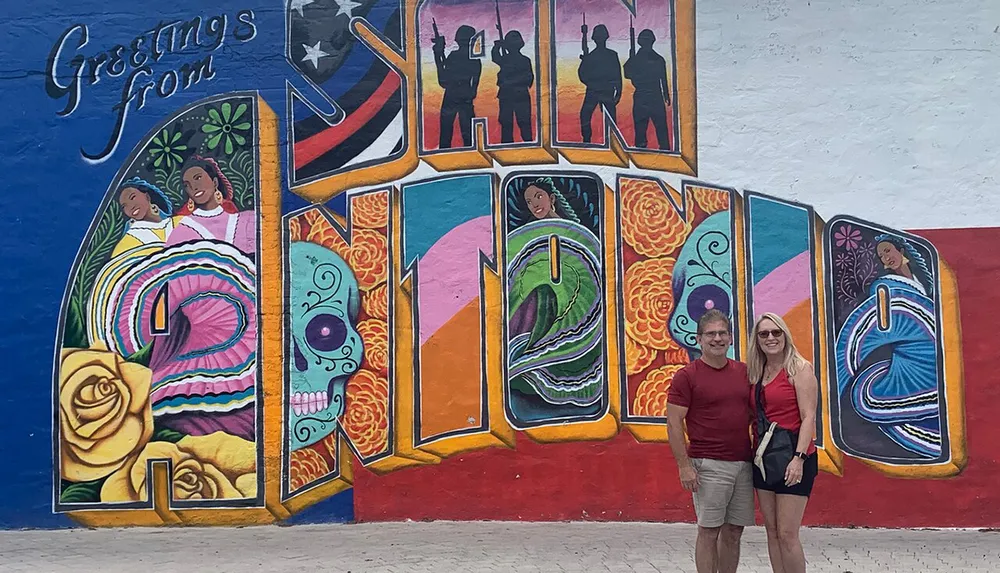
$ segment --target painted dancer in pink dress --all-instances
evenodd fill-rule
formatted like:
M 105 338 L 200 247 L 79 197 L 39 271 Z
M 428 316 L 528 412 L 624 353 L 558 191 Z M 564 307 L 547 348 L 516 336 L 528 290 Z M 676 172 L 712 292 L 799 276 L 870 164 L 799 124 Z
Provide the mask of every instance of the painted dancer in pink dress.
M 253 441 L 256 433 L 254 400 L 256 377 L 256 351 L 257 341 L 255 277 L 256 215 L 254 211 L 239 211 L 233 201 L 234 188 L 214 159 L 194 155 L 184 163 L 181 174 L 188 200 L 178 211 L 176 224 L 166 243 L 166 250 L 185 271 L 170 267 L 176 262 L 164 260 L 161 269 L 150 269 L 152 275 L 169 274 L 170 333 L 154 344 L 150 366 L 154 373 L 152 397 L 154 413 L 164 425 L 186 434 L 202 435 L 221 430 Z
M 205 435 L 221 431 L 253 441 L 256 435 L 255 404 L 257 373 L 258 318 L 256 303 L 256 269 L 252 260 L 233 246 L 223 242 L 203 240 L 167 247 L 144 258 L 122 276 L 110 298 L 116 303 L 109 313 L 108 335 L 124 352 L 131 354 L 151 347 L 149 365 L 152 375 L 150 402 L 158 424 L 186 435 Z M 164 331 L 153 331 L 155 308 L 166 287 L 166 320 Z
M 246 254 L 253 256 L 256 250 L 256 217 L 253 211 L 239 212 L 233 201 L 233 188 L 215 160 L 194 155 L 186 161 L 182 169 L 182 181 L 189 200 L 177 213 L 181 217 L 166 244 L 171 245 L 197 240 L 208 239 L 222 241 L 233 245 Z

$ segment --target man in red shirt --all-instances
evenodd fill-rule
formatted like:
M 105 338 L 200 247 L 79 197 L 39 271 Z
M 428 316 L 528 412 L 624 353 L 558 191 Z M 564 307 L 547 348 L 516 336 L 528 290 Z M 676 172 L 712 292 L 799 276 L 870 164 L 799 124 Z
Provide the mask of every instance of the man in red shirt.
M 683 488 L 692 491 L 698 526 L 695 560 L 698 573 L 735 573 L 739 561 L 740 543 L 743 527 L 755 524 L 750 437 L 749 383 L 746 364 L 728 359 L 727 353 L 733 339 L 730 318 L 716 309 L 711 309 L 698 320 L 697 340 L 702 352 L 701 356 L 676 373 L 669 388 L 667 410 L 669 442 L 678 466 Z M 684 429 L 685 421 L 689 442 L 685 449 Z

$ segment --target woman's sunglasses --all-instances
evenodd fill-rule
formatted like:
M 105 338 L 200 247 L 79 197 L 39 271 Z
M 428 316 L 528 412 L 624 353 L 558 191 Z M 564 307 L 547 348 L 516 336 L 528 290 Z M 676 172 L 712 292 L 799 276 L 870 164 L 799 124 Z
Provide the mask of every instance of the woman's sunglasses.
M 761 339 L 767 339 L 768 337 L 779 338 L 784 334 L 782 330 L 778 329 L 772 330 L 764 330 L 758 331 L 758 337 Z

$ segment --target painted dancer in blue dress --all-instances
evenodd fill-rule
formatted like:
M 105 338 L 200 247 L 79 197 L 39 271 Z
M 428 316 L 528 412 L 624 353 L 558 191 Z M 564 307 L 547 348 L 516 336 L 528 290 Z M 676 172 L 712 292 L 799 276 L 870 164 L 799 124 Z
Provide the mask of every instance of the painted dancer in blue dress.
M 937 322 L 934 298 L 934 281 L 924 257 L 908 242 L 896 236 L 884 234 L 875 237 L 876 253 L 886 271 L 869 286 L 869 294 L 848 317 L 837 339 L 837 368 L 839 391 L 844 403 L 849 399 L 859 418 L 874 425 L 890 440 L 918 458 L 937 459 L 942 452 L 936 340 Z M 882 314 L 880 299 L 888 302 L 888 315 Z

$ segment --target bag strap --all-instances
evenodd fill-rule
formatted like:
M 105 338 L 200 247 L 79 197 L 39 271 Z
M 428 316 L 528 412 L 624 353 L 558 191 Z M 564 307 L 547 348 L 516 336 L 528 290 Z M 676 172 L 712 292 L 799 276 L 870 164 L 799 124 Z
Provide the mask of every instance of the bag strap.
M 771 427 L 772 423 L 767 417 L 765 411 L 762 397 L 763 393 L 763 370 L 761 376 L 757 384 L 755 395 L 758 425 L 760 425 L 760 433 L 763 434 L 766 430 L 764 429 Z M 782 427 L 779 425 L 775 424 L 778 429 Z M 798 430 L 793 434 L 798 436 Z M 790 379 L 788 384 L 791 384 Z
M 762 370 L 760 377 L 756 385 L 755 394 L 756 407 L 758 423 L 761 427 L 761 431 L 770 425 L 765 413 L 762 397 L 763 389 L 763 379 L 764 375 Z

